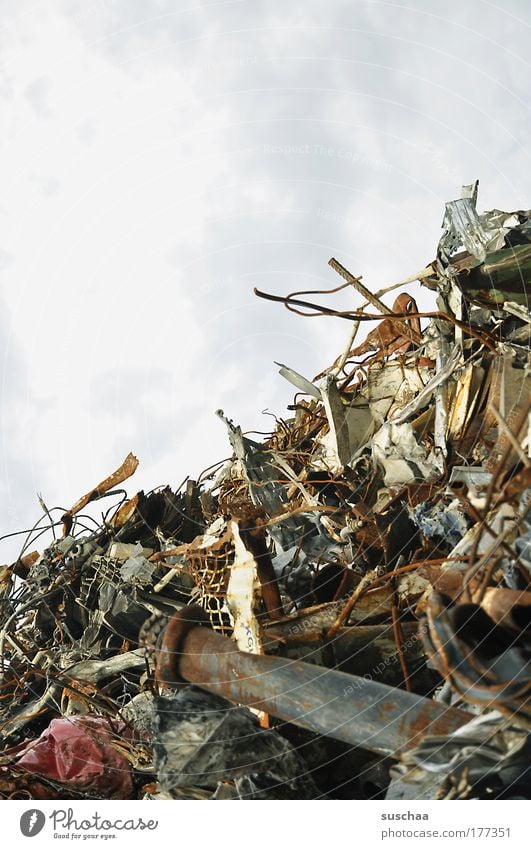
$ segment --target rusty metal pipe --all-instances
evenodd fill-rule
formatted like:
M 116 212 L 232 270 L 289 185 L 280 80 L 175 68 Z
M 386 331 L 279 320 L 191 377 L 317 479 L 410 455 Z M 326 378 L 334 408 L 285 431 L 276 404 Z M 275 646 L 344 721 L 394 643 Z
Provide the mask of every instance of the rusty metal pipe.
M 176 646 L 171 644 L 171 623 L 158 652 L 157 677 L 167 683 L 184 680 L 224 697 L 235 703 L 255 708 L 319 734 L 379 753 L 396 756 L 419 743 L 427 734 L 446 735 L 472 719 L 468 713 L 386 685 L 376 681 L 289 659 L 240 652 L 232 641 L 205 627 L 199 627 L 188 620 Z

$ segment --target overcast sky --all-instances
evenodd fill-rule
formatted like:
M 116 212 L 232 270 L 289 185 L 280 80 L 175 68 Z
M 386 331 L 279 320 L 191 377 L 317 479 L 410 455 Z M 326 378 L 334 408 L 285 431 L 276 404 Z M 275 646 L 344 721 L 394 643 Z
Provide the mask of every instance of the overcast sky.
M 269 430 L 272 421 L 261 410 L 282 412 L 295 391 L 278 375 L 272 360 L 284 362 L 311 378 L 342 350 L 349 327 L 339 320 L 298 318 L 279 306 L 255 299 L 253 285 L 283 294 L 295 289 L 330 287 L 340 282 L 326 263 L 333 254 L 374 289 L 418 270 L 434 257 L 445 202 L 459 196 L 461 184 L 480 178 L 480 208 L 529 207 L 529 2 L 514 0 L 499 5 L 481 0 L 412 0 L 403 4 L 376 0 L 235 0 L 207 3 L 190 0 L 1 0 L 0 43 L 0 351 L 2 407 L 1 494 L 4 532 L 25 527 L 39 516 L 36 491 L 51 505 L 68 506 L 118 465 L 131 449 L 142 463 L 128 486 L 131 492 L 165 483 L 175 484 L 229 453 L 226 433 L 213 412 L 220 407 L 246 429 Z

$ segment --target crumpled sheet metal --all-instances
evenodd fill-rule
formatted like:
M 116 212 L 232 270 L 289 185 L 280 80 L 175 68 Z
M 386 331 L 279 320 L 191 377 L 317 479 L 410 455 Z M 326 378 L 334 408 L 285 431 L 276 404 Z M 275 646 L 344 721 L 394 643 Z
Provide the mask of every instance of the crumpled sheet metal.
M 412 406 L 415 401 L 419 408 L 427 401 L 437 385 L 437 378 L 431 376 L 431 369 L 427 366 L 420 366 L 413 360 L 410 364 L 396 361 L 375 363 L 368 373 L 366 390 L 362 389 L 361 394 L 367 398 L 373 420 L 381 424 L 388 420 L 400 425 L 402 418 L 406 420 L 416 409 Z
M 415 748 L 403 754 L 397 764 L 391 768 L 392 779 L 386 798 L 390 800 L 429 799 L 481 798 L 490 789 L 491 798 L 501 793 L 507 798 L 520 798 L 520 794 L 526 792 L 531 771 L 531 742 L 528 734 L 522 729 L 508 725 L 495 710 L 475 718 L 445 737 L 428 736 Z
M 529 274 L 531 267 L 531 210 L 520 210 L 513 212 L 504 212 L 495 209 L 478 216 L 476 208 L 477 182 L 471 192 L 469 187 L 464 187 L 463 197 L 447 204 L 443 225 L 445 231 L 439 243 L 437 254 L 440 273 L 454 286 L 456 281 L 466 301 L 491 308 L 501 308 L 506 301 L 515 302 L 527 311 L 529 307 Z M 464 252 L 457 252 L 460 247 L 464 247 Z
M 319 793 L 303 761 L 289 743 L 277 733 L 260 728 L 255 717 L 246 709 L 236 707 L 221 697 L 192 686 L 169 697 L 160 697 L 156 705 L 155 732 L 155 764 L 162 791 L 171 795 L 173 791 L 189 787 L 208 788 L 210 798 L 214 797 L 220 785 L 226 785 L 225 798 L 256 799 L 307 799 L 316 798 Z
M 444 233 L 439 243 L 438 254 L 450 263 L 452 257 L 461 246 L 479 263 L 484 263 L 488 254 L 500 251 L 505 245 L 508 234 L 515 233 L 510 243 L 513 247 L 520 241 L 530 241 L 529 214 L 519 212 L 505 212 L 495 210 L 479 215 L 476 208 L 479 180 L 471 186 L 463 186 L 462 198 L 446 203 L 443 225 Z
M 241 463 L 248 481 L 250 499 L 255 506 L 263 508 L 268 516 L 280 516 L 289 512 L 289 504 L 285 486 L 278 480 L 286 470 L 281 459 L 274 452 L 263 447 L 242 435 L 241 428 L 228 420 L 220 409 L 217 414 L 227 426 L 230 441 L 237 458 Z M 276 523 L 270 527 L 270 534 L 283 551 L 298 543 L 301 532 L 301 522 L 293 520 L 287 515 L 281 523 Z
M 475 207 L 475 203 L 472 199 L 467 197 L 447 203 L 443 225 L 445 235 L 439 244 L 439 250 L 443 256 L 449 257 L 456 252 L 461 245 L 473 256 L 482 263 L 485 258 L 489 248 L 495 249 L 498 245 L 500 238 L 499 232 L 489 232 L 482 224 Z
M 375 462 L 384 468 L 384 483 L 388 486 L 408 484 L 417 481 L 429 481 L 440 477 L 445 463 L 433 453 L 428 454 L 427 450 L 416 441 L 412 425 L 408 422 L 400 425 L 390 422 L 384 424 L 372 439 L 372 452 Z

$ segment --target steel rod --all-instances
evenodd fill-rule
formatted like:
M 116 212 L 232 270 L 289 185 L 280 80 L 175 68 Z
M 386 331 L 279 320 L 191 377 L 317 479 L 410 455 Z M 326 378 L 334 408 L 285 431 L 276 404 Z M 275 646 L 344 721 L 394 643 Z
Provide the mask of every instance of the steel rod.
M 233 642 L 206 627 L 193 626 L 182 635 L 178 649 L 171 645 L 171 626 L 158 651 L 158 677 L 168 680 L 168 670 L 172 669 L 177 677 L 222 696 L 236 704 L 249 706 L 322 735 L 376 752 L 395 756 L 416 745 L 427 735 L 446 735 L 472 719 L 468 713 L 381 683 L 377 681 L 289 659 L 244 653 L 238 650 Z

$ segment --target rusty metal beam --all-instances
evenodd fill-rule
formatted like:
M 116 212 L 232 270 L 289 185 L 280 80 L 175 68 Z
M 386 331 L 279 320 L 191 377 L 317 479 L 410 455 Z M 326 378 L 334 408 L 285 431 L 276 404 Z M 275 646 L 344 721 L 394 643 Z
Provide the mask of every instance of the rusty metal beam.
M 372 680 L 305 663 L 271 656 L 253 655 L 238 651 L 233 642 L 206 627 L 199 626 L 193 620 L 193 608 L 178 613 L 169 623 L 157 652 L 157 677 L 161 683 L 174 683 L 184 680 L 224 697 L 236 704 L 249 706 L 322 735 L 379 753 L 396 756 L 419 743 L 427 734 L 448 735 L 473 717 L 468 713 Z

